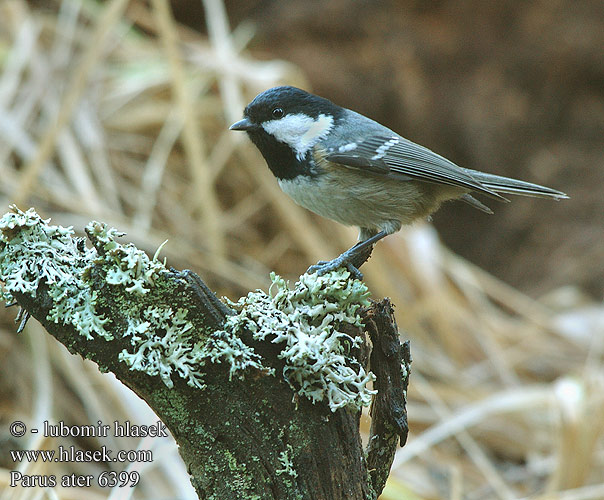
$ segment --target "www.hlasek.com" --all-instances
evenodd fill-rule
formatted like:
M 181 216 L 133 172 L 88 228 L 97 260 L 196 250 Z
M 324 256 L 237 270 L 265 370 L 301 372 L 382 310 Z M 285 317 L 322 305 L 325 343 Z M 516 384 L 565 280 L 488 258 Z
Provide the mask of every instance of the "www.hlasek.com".
M 59 445 L 57 449 L 49 450 L 38 449 L 32 450 L 10 450 L 10 459 L 16 464 L 37 462 L 58 463 L 80 463 L 84 462 L 117 463 L 153 462 L 153 454 L 151 450 L 122 450 L 114 451 L 103 445 L 97 450 L 82 450 L 72 445 L 66 447 Z M 138 471 L 104 471 L 96 475 L 63 474 L 59 477 L 53 474 L 30 475 L 17 471 L 10 471 L 10 487 L 54 487 L 59 485 L 63 487 L 89 487 L 95 484 L 101 487 L 129 486 L 134 488 L 140 479 Z M 136 425 L 129 422 L 114 421 L 112 425 L 104 424 L 99 420 L 96 425 L 78 425 L 70 426 L 62 422 L 55 424 L 44 421 L 41 431 L 45 437 L 106 437 L 110 434 L 116 437 L 168 437 L 167 429 L 161 420 L 152 425 Z M 15 437 L 22 437 L 28 432 L 26 425 L 19 420 L 10 424 L 10 432 Z M 33 434 L 39 433 L 41 429 L 33 428 L 28 431 Z

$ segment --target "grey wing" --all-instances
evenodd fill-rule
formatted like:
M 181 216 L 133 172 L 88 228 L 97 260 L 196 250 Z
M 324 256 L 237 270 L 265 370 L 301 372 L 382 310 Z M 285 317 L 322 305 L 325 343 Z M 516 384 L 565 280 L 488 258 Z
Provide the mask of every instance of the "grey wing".
M 462 168 L 443 157 L 424 147 L 397 135 L 376 135 L 354 145 L 347 146 L 344 151 L 335 151 L 327 155 L 327 160 L 353 168 L 363 168 L 378 174 L 386 175 L 403 180 L 415 180 L 461 187 L 480 193 L 499 200 L 507 201 L 506 199 L 487 187 L 471 175 L 468 170 Z

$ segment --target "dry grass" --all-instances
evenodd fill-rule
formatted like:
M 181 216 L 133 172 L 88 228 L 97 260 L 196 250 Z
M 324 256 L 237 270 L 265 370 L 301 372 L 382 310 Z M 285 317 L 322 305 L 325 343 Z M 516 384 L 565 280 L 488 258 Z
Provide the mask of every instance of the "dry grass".
M 304 84 L 304 78 L 293 66 L 281 61 L 257 61 L 244 51 L 254 32 L 246 24 L 230 30 L 220 0 L 203 1 L 208 20 L 208 39 L 175 23 L 165 2 L 66 0 L 46 3 L 39 11 L 22 0 L 6 0 L 0 6 L 0 207 L 16 201 L 23 207 L 33 206 L 56 222 L 81 228 L 92 218 L 101 219 L 129 233 L 126 237 L 151 253 L 167 238 L 163 252 L 172 266 L 197 270 L 218 292 L 233 297 L 266 284 L 270 268 L 293 279 L 315 260 L 334 256 L 356 239 L 356 233 L 315 217 L 296 206 L 282 194 L 257 153 L 240 134 L 228 133 L 228 124 L 238 118 L 245 103 L 259 91 L 278 83 Z M 593 499 L 604 498 L 604 308 L 585 299 L 571 285 L 537 301 L 525 296 L 443 249 L 430 225 L 420 225 L 383 241 L 364 271 L 375 297 L 389 295 L 397 306 L 397 318 L 404 337 L 412 340 L 414 371 L 409 393 L 410 440 L 399 452 L 383 499 Z M 153 448 L 156 459 L 150 464 L 139 464 L 143 480 L 137 489 L 40 489 L 8 488 L 9 471 L 19 468 L 29 474 L 97 473 L 101 470 L 85 464 L 12 464 L 7 451 L 18 445 L 8 437 L 8 423 L 19 418 L 32 426 L 46 420 L 85 424 L 125 419 L 146 424 L 156 419 L 109 376 L 99 374 L 94 366 L 68 354 L 31 321 L 23 335 L 14 337 L 10 313 L 5 314 L 0 342 L 1 468 L 1 499 L 50 498 L 194 498 L 174 447 L 163 440 L 132 440 L 72 441 L 79 446 L 106 445 L 115 449 Z M 71 440 L 34 438 L 18 444 L 27 448 L 70 446 Z

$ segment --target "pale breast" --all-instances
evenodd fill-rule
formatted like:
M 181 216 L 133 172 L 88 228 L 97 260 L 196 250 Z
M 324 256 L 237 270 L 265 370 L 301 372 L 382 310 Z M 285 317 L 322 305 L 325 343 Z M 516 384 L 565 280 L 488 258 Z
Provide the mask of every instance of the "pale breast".
M 443 201 L 459 196 L 462 191 L 424 182 L 394 179 L 386 176 L 343 166 L 324 161 L 319 161 L 314 163 L 317 169 L 315 176 L 301 176 L 288 180 L 279 180 L 280 187 L 298 204 L 320 215 L 345 225 L 356 226 L 390 233 L 398 231 L 402 225 L 409 224 L 420 218 L 425 218 L 437 209 Z

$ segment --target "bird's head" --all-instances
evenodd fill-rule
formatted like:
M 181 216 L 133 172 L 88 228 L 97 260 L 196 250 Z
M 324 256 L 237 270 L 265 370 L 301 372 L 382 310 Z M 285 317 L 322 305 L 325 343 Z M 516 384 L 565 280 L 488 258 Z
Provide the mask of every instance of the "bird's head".
M 258 148 L 277 177 L 287 176 L 287 172 L 283 172 L 284 163 L 292 163 L 288 166 L 300 170 L 301 165 L 295 167 L 295 163 L 304 163 L 307 159 L 307 154 L 319 141 L 327 136 L 344 110 L 328 100 L 291 86 L 281 86 L 269 89 L 259 94 L 245 107 L 243 119 L 231 125 L 230 130 L 245 131 Z

